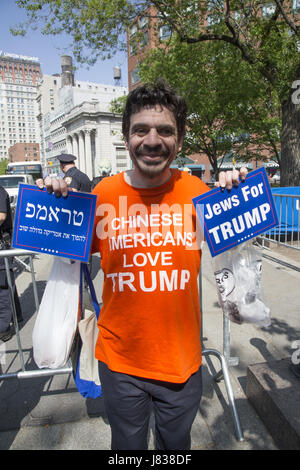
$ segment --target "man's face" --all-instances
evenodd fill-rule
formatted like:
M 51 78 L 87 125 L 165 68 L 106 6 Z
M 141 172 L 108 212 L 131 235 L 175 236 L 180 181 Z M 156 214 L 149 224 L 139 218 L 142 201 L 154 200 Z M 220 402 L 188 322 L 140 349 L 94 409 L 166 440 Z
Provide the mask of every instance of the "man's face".
M 129 132 L 129 137 L 126 145 L 135 168 L 142 176 L 149 178 L 154 178 L 162 174 L 167 170 L 181 148 L 182 142 L 178 140 L 177 128 L 175 118 L 172 112 L 166 108 L 158 105 L 152 108 L 144 108 L 131 116 Z

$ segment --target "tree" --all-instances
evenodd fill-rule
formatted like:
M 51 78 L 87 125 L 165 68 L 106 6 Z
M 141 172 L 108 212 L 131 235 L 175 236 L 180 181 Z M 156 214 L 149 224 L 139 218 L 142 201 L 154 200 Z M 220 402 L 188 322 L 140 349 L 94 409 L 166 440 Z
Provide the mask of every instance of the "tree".
M 17 0 L 18 6 L 25 9 L 28 15 L 28 23 L 15 29 L 15 33 L 24 34 L 30 24 L 35 27 L 42 23 L 42 34 L 58 34 L 63 32 L 69 35 L 73 42 L 73 52 L 75 59 L 80 62 L 92 63 L 99 58 L 108 58 L 117 50 L 126 50 L 126 31 L 136 16 L 149 16 L 172 28 L 173 34 L 181 43 L 190 45 L 190 55 L 196 43 L 214 42 L 225 44 L 239 52 L 241 58 L 257 75 L 260 83 L 267 81 L 270 87 L 270 95 L 280 102 L 282 119 L 281 148 L 281 184 L 286 185 L 300 184 L 300 149 L 298 143 L 300 139 L 300 105 L 291 101 L 293 91 L 293 83 L 300 77 L 299 44 L 300 37 L 298 0 L 275 0 L 271 1 L 243 0 L 131 0 Z
M 251 68 L 259 74 L 261 84 L 266 80 L 270 86 L 272 95 L 280 103 L 282 120 L 281 145 L 281 185 L 288 186 L 298 185 L 300 180 L 300 108 L 299 103 L 292 102 L 293 84 L 300 74 L 299 48 L 300 30 L 299 25 L 299 1 L 275 0 L 271 2 L 260 2 L 253 0 L 234 1 L 226 0 L 180 2 L 182 9 L 178 8 L 179 2 L 171 0 L 168 5 L 163 1 L 152 2 L 160 8 L 165 7 L 164 12 L 165 19 L 172 27 L 180 41 L 191 45 L 209 41 L 226 43 L 240 52 L 241 57 Z M 191 23 L 189 19 L 190 14 L 199 16 L 201 28 L 188 27 Z
M 188 122 L 188 131 L 184 140 L 183 155 L 189 155 L 193 153 L 205 153 L 217 177 L 219 169 L 221 157 L 230 152 L 237 159 L 246 160 L 256 158 L 263 159 L 262 154 L 271 153 L 274 158 L 278 157 L 278 150 L 280 123 L 279 108 L 270 97 L 270 88 L 266 80 L 263 89 L 257 80 L 257 75 L 241 58 L 237 51 L 221 44 L 211 43 L 193 45 L 193 55 L 190 54 L 190 46 L 174 39 L 168 43 L 168 49 L 160 47 L 151 50 L 143 56 L 139 70 L 140 77 L 143 82 L 152 81 L 159 77 L 163 77 L 177 89 L 186 99 L 189 111 Z

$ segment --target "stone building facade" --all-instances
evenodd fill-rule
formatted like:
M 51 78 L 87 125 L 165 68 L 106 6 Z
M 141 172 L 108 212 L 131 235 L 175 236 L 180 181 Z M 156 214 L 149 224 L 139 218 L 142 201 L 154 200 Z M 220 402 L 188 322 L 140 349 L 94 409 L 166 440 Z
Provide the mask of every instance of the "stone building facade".
M 82 104 L 75 107 L 64 117 L 61 124 L 65 130 L 66 148 L 67 153 L 72 153 L 77 157 L 76 166 L 91 178 L 101 175 L 103 170 L 111 173 L 116 173 L 130 168 L 130 159 L 126 149 L 121 130 L 122 123 L 120 115 L 112 113 L 108 111 L 102 111 L 100 102 L 83 102 Z
M 127 94 L 128 91 L 126 87 L 78 81 L 75 80 L 72 71 L 72 59 L 68 56 L 62 56 L 62 71 L 59 86 L 57 90 L 57 104 L 54 109 L 42 116 L 44 128 L 44 147 L 46 174 L 58 174 L 60 167 L 56 157 L 63 153 L 72 153 L 77 157 L 76 166 L 91 178 L 101 175 L 103 170 L 109 173 L 116 173 L 128 169 L 130 165 L 130 159 L 123 140 L 121 130 L 121 115 L 110 111 L 111 101 Z

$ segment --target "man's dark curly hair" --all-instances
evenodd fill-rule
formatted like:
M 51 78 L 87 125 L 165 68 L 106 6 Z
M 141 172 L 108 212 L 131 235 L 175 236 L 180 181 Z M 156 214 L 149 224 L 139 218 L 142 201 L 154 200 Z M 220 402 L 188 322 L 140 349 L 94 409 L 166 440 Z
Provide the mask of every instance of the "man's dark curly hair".
M 175 90 L 162 79 L 158 79 L 155 83 L 149 83 L 138 87 L 129 93 L 123 114 L 122 127 L 122 132 L 127 141 L 129 137 L 130 121 L 131 115 L 137 113 L 143 108 L 153 107 L 156 105 L 164 106 L 173 113 L 176 121 L 178 136 L 179 140 L 184 137 L 187 111 L 187 106 L 184 99 L 180 96 L 176 94 Z

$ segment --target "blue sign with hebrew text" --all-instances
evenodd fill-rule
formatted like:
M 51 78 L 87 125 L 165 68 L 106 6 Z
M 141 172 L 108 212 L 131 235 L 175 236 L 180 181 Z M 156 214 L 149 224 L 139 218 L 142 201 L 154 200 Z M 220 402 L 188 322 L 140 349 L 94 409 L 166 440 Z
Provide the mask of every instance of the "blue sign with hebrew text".
M 96 195 L 78 192 L 69 192 L 67 197 L 57 197 L 53 194 L 49 194 L 45 189 L 42 190 L 35 186 L 20 184 L 14 224 L 14 229 L 12 247 L 17 248 L 40 252 L 52 255 L 88 262 L 93 231 L 93 227 L 96 203 Z
M 266 172 L 263 167 L 253 171 L 248 174 L 245 181 L 240 183 L 238 187 L 234 187 L 229 191 L 216 188 L 193 199 L 197 214 L 201 222 L 210 251 L 213 257 L 238 245 L 278 225 L 278 220 L 276 210 Z

